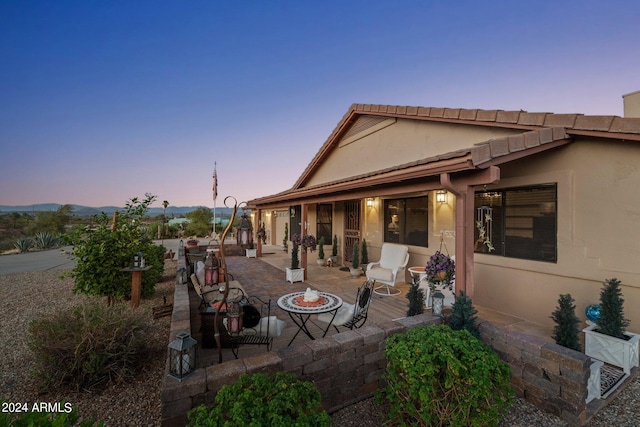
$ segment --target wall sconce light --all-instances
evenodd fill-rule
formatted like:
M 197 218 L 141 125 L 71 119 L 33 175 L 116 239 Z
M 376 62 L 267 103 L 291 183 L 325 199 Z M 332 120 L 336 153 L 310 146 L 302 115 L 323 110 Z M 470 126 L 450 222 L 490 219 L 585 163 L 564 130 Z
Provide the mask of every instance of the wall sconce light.
M 372 198 L 367 198 L 366 201 L 366 205 L 368 208 L 372 208 L 374 204 L 374 199 Z
M 444 190 L 438 190 L 436 193 L 436 201 L 439 203 L 446 203 L 447 198 L 446 195 L 448 193 Z

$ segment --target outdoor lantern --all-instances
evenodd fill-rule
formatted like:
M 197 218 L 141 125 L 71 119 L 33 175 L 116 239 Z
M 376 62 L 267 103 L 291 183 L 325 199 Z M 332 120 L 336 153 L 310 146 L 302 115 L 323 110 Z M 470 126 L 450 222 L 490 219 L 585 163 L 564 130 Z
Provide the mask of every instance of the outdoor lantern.
M 440 190 L 436 192 L 436 201 L 439 203 L 446 203 L 446 193 L 448 193 L 444 190 Z
M 227 321 L 227 328 L 230 335 L 239 335 L 242 330 L 243 326 L 243 318 L 242 307 L 240 303 L 236 302 L 232 302 L 228 304 Z
M 209 253 L 209 254 L 205 262 L 205 285 L 210 286 L 216 285 L 218 282 L 218 264 L 217 257 L 213 253 Z
M 181 239 L 179 243 L 178 254 L 179 257 L 183 257 L 185 256 L 185 252 L 184 243 L 182 239 Z
M 188 279 L 187 271 L 186 268 L 182 267 L 177 271 L 177 279 L 180 284 L 186 284 Z
M 137 252 L 137 253 L 133 255 L 133 263 L 132 267 L 135 268 L 141 268 L 145 267 L 145 263 L 143 254 L 141 252 Z
M 175 340 L 168 345 L 169 349 L 170 367 L 169 376 L 180 381 L 181 381 L 195 371 L 195 351 L 197 341 L 191 337 L 189 333 L 185 332 L 180 332 L 177 335 Z
M 444 299 L 445 298 L 443 294 L 438 290 L 433 294 L 432 298 L 433 304 L 432 314 L 435 316 L 442 316 L 442 312 Z
M 374 199 L 372 198 L 367 198 L 366 201 L 366 206 L 370 208 L 373 207 L 374 203 Z
M 253 228 L 252 223 L 246 213 L 243 213 L 239 220 L 238 224 L 237 239 L 237 244 L 241 246 L 249 246 L 253 244 Z

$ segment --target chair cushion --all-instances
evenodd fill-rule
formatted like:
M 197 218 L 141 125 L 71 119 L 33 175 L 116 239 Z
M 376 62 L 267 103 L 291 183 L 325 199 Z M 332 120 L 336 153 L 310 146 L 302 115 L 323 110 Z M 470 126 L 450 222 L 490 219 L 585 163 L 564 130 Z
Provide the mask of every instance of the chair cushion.
M 366 275 L 368 279 L 383 281 L 389 282 L 393 280 L 393 274 L 391 269 L 374 266 L 366 271 Z
M 335 317 L 332 322 L 333 313 L 323 313 L 318 315 L 318 320 L 327 323 L 331 323 L 335 325 L 340 326 L 351 320 L 352 320 L 355 306 L 351 304 L 345 303 L 339 308 Z
M 241 335 L 253 335 L 275 337 L 280 336 L 284 327 L 287 323 L 274 316 L 270 316 L 268 317 L 262 317 L 259 321 L 255 327 L 248 328 L 244 325 Z M 226 317 L 223 321 L 226 328 L 227 322 Z
M 205 266 L 203 262 L 199 260 L 196 264 L 195 273 L 199 283 L 202 285 L 206 284 L 205 283 Z

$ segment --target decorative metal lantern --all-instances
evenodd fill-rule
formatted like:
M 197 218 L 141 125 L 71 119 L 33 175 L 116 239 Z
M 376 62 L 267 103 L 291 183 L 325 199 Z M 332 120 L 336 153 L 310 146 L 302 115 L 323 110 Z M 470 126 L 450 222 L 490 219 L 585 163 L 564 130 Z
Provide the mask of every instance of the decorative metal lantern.
M 132 267 L 135 268 L 144 268 L 145 266 L 145 262 L 143 253 L 139 252 L 133 255 L 133 262 Z
M 252 223 L 250 219 L 245 212 L 243 213 L 239 220 L 238 224 L 237 237 L 237 245 L 244 246 L 251 246 L 253 243 L 253 228 Z
M 169 350 L 170 366 L 169 376 L 180 381 L 181 381 L 195 371 L 195 353 L 197 341 L 191 337 L 189 333 L 185 332 L 177 333 L 176 339 L 168 345 Z
M 183 240 L 181 239 L 179 243 L 178 254 L 179 257 L 184 257 L 185 255 L 185 249 Z
M 433 304 L 432 313 L 435 316 L 442 316 L 442 312 L 444 300 L 444 295 L 438 290 L 435 291 L 432 297 Z
M 177 277 L 178 283 L 182 284 L 186 284 L 188 280 L 188 276 L 186 268 L 182 267 L 181 268 L 177 270 Z
M 218 262 L 217 258 L 213 253 L 209 253 L 209 254 L 205 262 L 205 285 L 209 286 L 213 286 L 217 284 L 219 276 L 218 271 Z
M 243 318 L 242 307 L 239 302 L 228 302 L 227 323 L 227 329 L 230 335 L 239 335 L 242 330 L 243 326 Z

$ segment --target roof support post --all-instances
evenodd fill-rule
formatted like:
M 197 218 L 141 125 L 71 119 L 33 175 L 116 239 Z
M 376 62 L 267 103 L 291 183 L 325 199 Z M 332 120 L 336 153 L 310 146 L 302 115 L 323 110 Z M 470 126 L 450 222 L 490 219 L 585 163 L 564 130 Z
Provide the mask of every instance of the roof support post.
M 308 205 L 305 203 L 301 203 L 301 238 L 308 235 L 307 224 Z M 307 251 L 300 248 L 301 253 L 300 260 L 300 266 L 304 269 L 303 273 L 305 282 L 307 279 L 307 271 L 308 273 L 307 264 Z
M 475 223 L 474 200 L 474 186 L 494 183 L 500 180 L 500 171 L 498 167 L 492 166 L 476 174 L 456 179 L 454 184 L 449 173 L 441 173 L 440 178 L 440 184 L 447 190 L 456 195 L 456 212 L 455 227 L 456 231 L 455 244 L 456 268 L 455 276 L 456 292 L 464 291 L 469 298 L 473 298 L 474 290 L 474 239 Z

